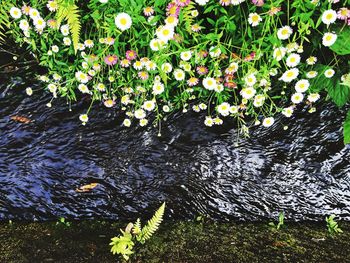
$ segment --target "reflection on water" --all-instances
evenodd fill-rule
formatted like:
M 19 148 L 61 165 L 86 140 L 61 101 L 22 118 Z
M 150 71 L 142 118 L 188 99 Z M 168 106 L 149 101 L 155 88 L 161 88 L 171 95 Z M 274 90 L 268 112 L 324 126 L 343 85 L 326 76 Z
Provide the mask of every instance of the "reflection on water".
M 279 211 L 284 211 L 288 219 L 323 219 L 326 214 L 334 213 L 345 219 L 350 220 L 350 147 L 343 147 L 341 135 L 342 115 L 337 108 L 327 104 L 314 114 L 300 112 L 296 118 L 280 120 L 290 127 L 285 132 L 279 124 L 270 129 L 257 128 L 252 131 L 250 139 L 237 138 L 237 131 L 227 123 L 221 130 L 203 127 L 203 117 L 191 113 L 175 115 L 163 126 L 162 137 L 157 137 L 157 130 L 151 127 L 126 129 L 121 126 L 122 118 L 113 110 L 97 105 L 90 116 L 90 121 L 84 128 L 77 118 L 86 108 L 84 103 L 74 106 L 71 113 L 63 100 L 56 101 L 53 108 L 48 108 L 44 105 L 50 100 L 49 96 L 36 91 L 32 97 L 24 96 L 24 89 L 31 85 L 19 79 L 13 79 L 0 86 L 0 219 L 49 219 L 58 217 L 127 219 L 152 212 L 164 199 L 167 203 L 167 216 L 174 218 L 192 218 L 196 215 L 203 214 L 218 219 L 264 219 L 276 216 Z M 93 182 L 100 184 L 89 193 L 76 193 L 76 188 Z M 28 124 L 18 123 L 9 118 L 13 115 L 23 115 L 35 120 Z M 33 86 L 34 91 L 40 87 Z

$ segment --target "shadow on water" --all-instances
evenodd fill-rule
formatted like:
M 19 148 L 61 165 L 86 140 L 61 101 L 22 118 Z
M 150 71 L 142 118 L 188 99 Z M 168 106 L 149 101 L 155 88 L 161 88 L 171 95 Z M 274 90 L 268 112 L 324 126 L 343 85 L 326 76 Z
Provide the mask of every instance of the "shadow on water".
M 77 117 L 87 109 L 83 102 L 74 106 L 70 113 L 64 100 L 57 100 L 50 109 L 44 105 L 50 100 L 49 95 L 40 92 L 40 87 L 17 77 L 1 83 L 0 92 L 0 220 L 15 219 L 44 220 L 58 217 L 127 219 L 150 213 L 165 199 L 168 205 L 167 216 L 173 218 L 192 218 L 200 213 L 216 219 L 258 220 L 274 217 L 283 210 L 287 218 L 297 220 L 322 220 L 326 214 L 334 213 L 350 221 L 350 147 L 343 147 L 341 129 L 344 114 L 331 104 L 323 104 L 314 115 L 302 110 L 291 120 L 282 119 L 271 129 L 253 128 L 251 139 L 237 138 L 237 130 L 227 123 L 221 130 L 203 127 L 203 116 L 191 113 L 173 115 L 163 126 L 161 138 L 157 136 L 157 131 L 154 127 L 126 129 L 120 126 L 123 118 L 115 111 L 96 104 L 87 126 L 83 127 Z M 93 182 L 100 184 L 89 193 L 77 193 L 76 188 Z M 25 116 L 35 121 L 28 124 L 18 123 L 9 118 L 13 115 Z M 32 86 L 35 91 L 33 96 L 29 97 L 24 94 L 25 87 Z M 283 131 L 282 122 L 289 125 L 289 130 Z

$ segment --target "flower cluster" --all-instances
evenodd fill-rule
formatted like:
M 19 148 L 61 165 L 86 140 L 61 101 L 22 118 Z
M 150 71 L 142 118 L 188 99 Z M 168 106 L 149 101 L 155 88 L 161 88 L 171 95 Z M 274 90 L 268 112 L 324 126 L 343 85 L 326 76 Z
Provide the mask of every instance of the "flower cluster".
M 82 16 L 83 30 L 77 48 L 73 47 L 69 21 L 59 25 L 56 18 L 60 5 L 54 0 L 46 2 L 45 8 L 39 12 L 36 6 L 12 7 L 9 11 L 14 20 L 13 29 L 19 29 L 17 42 L 26 42 L 36 52 L 41 64 L 48 67 L 48 74 L 39 77 L 52 95 L 52 101 L 59 96 L 74 100 L 82 97 L 89 98 L 92 103 L 101 102 L 106 108 L 116 108 L 125 112 L 124 126 L 129 127 L 135 121 L 142 127 L 154 120 L 159 122 L 174 110 L 206 112 L 203 121 L 206 126 L 222 125 L 227 117 L 235 118 L 245 134 L 249 133 L 249 126 L 261 125 L 269 127 L 275 124 L 275 116 L 279 114 L 289 119 L 299 107 L 307 107 L 310 113 L 316 111 L 315 102 L 332 86 L 331 96 L 339 96 L 340 82 L 349 73 L 343 65 L 347 65 L 346 53 L 340 39 L 350 35 L 350 9 L 336 0 L 320 1 L 316 0 L 310 1 L 294 0 L 292 6 L 281 1 L 247 0 L 176 0 L 160 3 L 155 2 L 153 6 L 143 6 L 143 1 L 137 0 L 132 3 L 120 0 L 119 7 L 107 0 L 91 1 L 88 5 L 92 20 L 87 16 Z M 88 121 L 89 111 L 79 116 L 84 125 Z M 31 31 L 31 24 L 36 29 Z

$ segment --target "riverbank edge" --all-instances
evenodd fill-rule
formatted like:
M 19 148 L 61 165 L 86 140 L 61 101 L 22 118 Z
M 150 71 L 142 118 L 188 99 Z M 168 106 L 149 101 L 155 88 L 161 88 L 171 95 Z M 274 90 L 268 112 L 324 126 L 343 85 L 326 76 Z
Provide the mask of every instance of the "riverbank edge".
M 251 262 L 350 262 L 350 222 L 338 222 L 344 233 L 332 236 L 327 231 L 326 222 L 313 222 L 285 223 L 281 230 L 277 231 L 268 226 L 268 222 L 237 222 L 223 223 L 205 220 L 197 221 L 180 221 L 164 222 L 157 233 L 143 247 L 137 247 L 131 262 Z M 16 263 L 33 262 L 119 262 L 118 257 L 111 254 L 109 244 L 111 238 L 119 234 L 119 229 L 126 226 L 127 222 L 95 221 L 85 221 L 61 222 L 55 222 L 29 223 L 18 222 L 10 223 L 0 222 L 0 262 Z

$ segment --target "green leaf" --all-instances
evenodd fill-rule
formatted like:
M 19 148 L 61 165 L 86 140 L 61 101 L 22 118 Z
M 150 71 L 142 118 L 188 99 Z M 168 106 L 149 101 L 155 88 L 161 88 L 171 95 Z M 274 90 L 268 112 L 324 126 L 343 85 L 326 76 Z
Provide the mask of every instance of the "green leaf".
M 329 95 L 338 107 L 341 107 L 345 105 L 349 98 L 350 92 L 350 91 L 349 87 L 342 85 L 341 86 L 339 80 L 335 80 L 333 85 L 329 86 L 327 90 Z
M 344 140 L 344 144 L 350 144 L 350 109 L 347 114 L 346 120 L 345 121 L 343 125 L 343 132 Z
M 329 48 L 339 55 L 349 55 L 350 53 L 350 28 L 348 25 L 341 30 L 341 29 L 336 30 L 338 36 L 336 42 Z
M 140 242 L 143 243 L 147 240 L 151 238 L 151 237 L 154 233 L 159 227 L 160 223 L 162 222 L 165 209 L 165 203 L 163 203 L 160 208 L 156 211 L 154 215 L 147 223 L 147 225 L 143 227 L 141 234 L 141 238 Z

